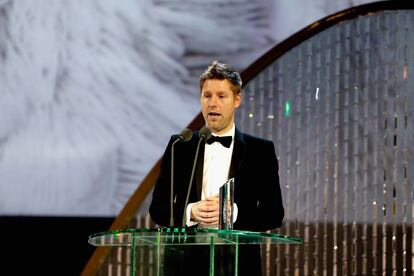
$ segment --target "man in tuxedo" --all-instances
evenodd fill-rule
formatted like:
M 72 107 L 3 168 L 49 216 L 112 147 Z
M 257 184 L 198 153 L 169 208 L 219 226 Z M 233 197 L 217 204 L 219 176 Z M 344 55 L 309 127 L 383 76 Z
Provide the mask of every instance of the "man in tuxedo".
M 194 176 L 194 180 L 191 186 L 189 204 L 185 206 L 188 188 L 195 155 L 200 138 L 200 132 L 195 132 L 190 141 L 177 143 L 174 148 L 174 200 L 173 209 L 174 223 L 170 226 L 170 194 L 171 160 L 171 145 L 178 136 L 172 136 L 165 152 L 161 168 L 161 172 L 154 189 L 152 201 L 150 207 L 150 214 L 154 222 L 162 226 L 217 228 L 219 216 L 219 201 L 218 196 L 220 186 L 230 178 L 234 178 L 235 183 L 234 196 L 234 230 L 265 231 L 280 227 L 284 216 L 284 211 L 279 182 L 278 165 L 273 142 L 240 132 L 235 126 L 234 119 L 234 114 L 242 101 L 241 89 L 242 81 L 239 73 L 227 65 L 214 61 L 200 77 L 200 99 L 202 112 L 206 125 L 212 132 L 212 137 L 201 143 Z M 261 275 L 260 247 L 256 245 L 246 245 L 239 248 L 239 275 Z M 177 272 L 182 274 L 199 275 L 203 265 L 195 259 L 207 257 L 195 254 L 193 249 L 190 254 L 185 254 L 185 258 L 193 259 L 186 262 L 189 270 Z M 216 137 L 222 137 L 225 141 L 217 141 Z

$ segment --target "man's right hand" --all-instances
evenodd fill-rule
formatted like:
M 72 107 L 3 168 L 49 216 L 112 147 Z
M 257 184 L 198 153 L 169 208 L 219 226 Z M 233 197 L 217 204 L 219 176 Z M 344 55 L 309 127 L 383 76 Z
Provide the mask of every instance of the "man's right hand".
M 218 224 L 219 216 L 219 198 L 220 197 L 216 196 L 215 197 L 211 197 L 204 200 L 199 201 L 193 204 L 191 210 L 191 220 L 198 222 L 205 225 L 211 226 L 216 225 Z

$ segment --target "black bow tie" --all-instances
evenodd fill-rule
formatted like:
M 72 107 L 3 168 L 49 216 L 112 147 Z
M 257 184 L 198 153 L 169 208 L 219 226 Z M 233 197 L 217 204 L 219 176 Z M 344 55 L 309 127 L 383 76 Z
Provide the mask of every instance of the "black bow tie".
M 220 142 L 224 147 L 229 148 L 231 144 L 232 140 L 232 136 L 211 136 L 206 142 L 209 144 L 211 144 L 215 142 Z

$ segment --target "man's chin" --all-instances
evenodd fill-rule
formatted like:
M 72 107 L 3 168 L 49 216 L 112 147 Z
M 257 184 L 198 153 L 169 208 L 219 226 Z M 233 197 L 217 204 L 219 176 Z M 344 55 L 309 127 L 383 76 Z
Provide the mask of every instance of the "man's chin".
M 218 127 L 213 124 L 208 124 L 205 126 L 211 130 L 211 131 L 215 132 L 217 128 Z
M 208 125 L 207 127 L 214 133 L 218 133 L 223 129 L 215 125 Z
M 214 129 L 218 129 L 219 127 L 218 122 L 216 121 L 211 121 L 207 122 L 206 126 L 210 129 L 212 130 Z

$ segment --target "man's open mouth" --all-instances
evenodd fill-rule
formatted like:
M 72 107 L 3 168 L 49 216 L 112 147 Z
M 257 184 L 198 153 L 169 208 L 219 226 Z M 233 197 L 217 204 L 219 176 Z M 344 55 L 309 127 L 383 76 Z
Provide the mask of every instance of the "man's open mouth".
M 215 116 L 219 116 L 222 114 L 214 112 L 209 112 L 208 115 L 213 117 Z

